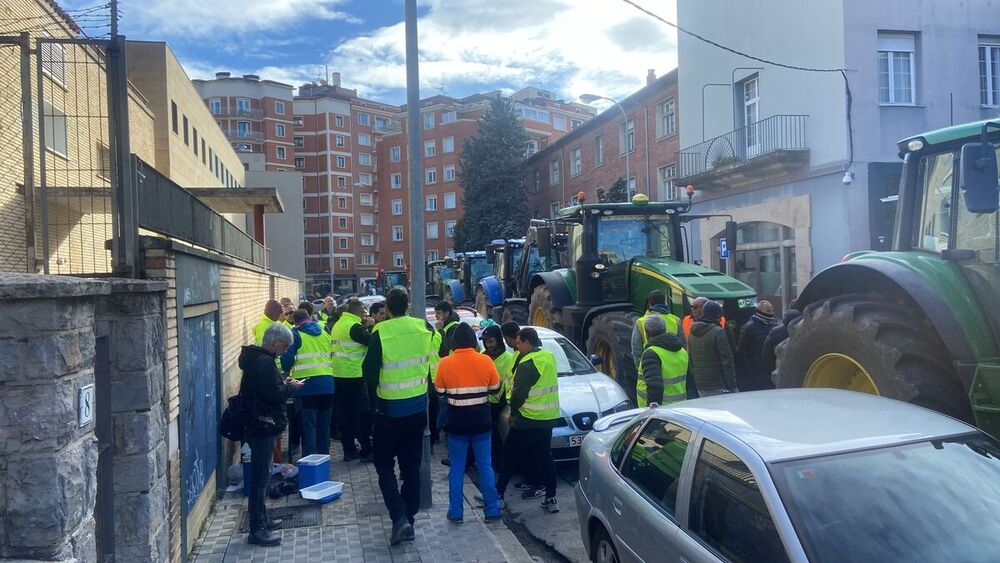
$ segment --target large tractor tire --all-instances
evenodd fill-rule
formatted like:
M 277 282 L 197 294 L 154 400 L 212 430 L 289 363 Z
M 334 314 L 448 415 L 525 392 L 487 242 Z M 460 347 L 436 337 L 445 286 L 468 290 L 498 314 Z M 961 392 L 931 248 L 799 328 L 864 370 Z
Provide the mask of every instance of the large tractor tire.
M 830 298 L 808 306 L 800 319 L 789 327 L 790 337 L 781 354 L 780 365 L 775 383 L 779 388 L 816 387 L 846 389 L 880 395 L 920 405 L 966 421 L 972 421 L 971 407 L 951 364 L 950 355 L 927 318 L 920 312 L 881 296 L 855 293 Z
M 490 318 L 491 307 L 489 305 L 485 292 L 481 287 L 477 287 L 475 295 L 475 308 L 481 317 L 486 318 Z
M 539 285 L 533 290 L 527 314 L 527 321 L 529 325 L 556 329 L 555 322 L 555 315 L 551 293 L 548 287 L 544 285 Z
M 525 304 L 518 302 L 506 304 L 503 308 L 503 312 L 501 318 L 501 322 L 514 321 L 520 326 L 524 326 L 528 324 L 528 310 Z
M 599 369 L 621 385 L 632 400 L 635 401 L 636 366 L 631 354 L 631 333 L 637 317 L 634 313 L 618 312 L 609 312 L 600 315 L 595 319 L 590 327 L 586 345 L 587 352 L 601 357 L 602 361 Z

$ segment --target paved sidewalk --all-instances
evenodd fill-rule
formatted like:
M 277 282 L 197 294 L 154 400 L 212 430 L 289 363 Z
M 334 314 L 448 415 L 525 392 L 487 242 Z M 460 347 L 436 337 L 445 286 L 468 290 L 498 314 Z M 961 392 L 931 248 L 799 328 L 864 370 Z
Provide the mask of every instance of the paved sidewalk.
M 479 561 L 484 562 L 531 562 L 532 559 L 503 522 L 484 524 L 482 509 L 475 506 L 473 495 L 479 492 L 466 476 L 465 490 L 466 504 L 463 525 L 447 522 L 448 467 L 439 464 L 445 448 L 437 446 L 431 460 L 433 507 L 417 514 L 415 526 L 416 540 L 396 546 L 389 546 L 391 524 L 377 485 L 377 476 L 372 464 L 358 462 L 343 463 L 340 445 L 336 444 L 331 453 L 331 479 L 345 482 L 342 497 L 322 506 L 319 525 L 279 530 L 283 540 L 282 546 L 267 548 L 247 544 L 245 534 L 237 530 L 237 521 L 247 502 L 241 492 L 227 493 L 219 500 L 206 528 L 197 542 L 192 558 L 196 563 L 263 562 L 285 563 L 302 561 L 405 562 Z M 311 505 L 297 494 L 277 500 L 268 500 L 268 509 Z

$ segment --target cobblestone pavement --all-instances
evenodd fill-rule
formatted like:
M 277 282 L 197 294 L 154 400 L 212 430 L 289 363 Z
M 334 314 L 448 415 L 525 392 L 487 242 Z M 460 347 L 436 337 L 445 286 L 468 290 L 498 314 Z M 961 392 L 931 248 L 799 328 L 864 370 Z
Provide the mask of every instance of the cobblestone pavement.
M 344 482 L 342 497 L 322 506 L 321 525 L 278 530 L 283 540 L 281 546 L 268 548 L 247 544 L 246 534 L 238 531 L 238 518 L 247 501 L 241 492 L 227 493 L 217 502 L 215 511 L 193 550 L 192 558 L 196 563 L 291 562 L 323 561 L 352 562 L 440 562 L 444 561 L 481 562 L 529 562 L 533 560 L 503 522 L 484 523 L 482 509 L 476 506 L 472 496 L 479 492 L 466 476 L 465 485 L 465 522 L 459 525 L 447 522 L 448 468 L 439 462 L 445 448 L 437 446 L 431 460 L 432 488 L 432 508 L 418 513 L 415 524 L 416 540 L 396 546 L 389 546 L 391 524 L 377 484 L 377 477 L 373 464 L 356 461 L 344 464 L 340 444 L 331 450 L 331 479 Z M 268 509 L 310 505 L 298 495 L 291 495 L 278 500 L 268 500 Z

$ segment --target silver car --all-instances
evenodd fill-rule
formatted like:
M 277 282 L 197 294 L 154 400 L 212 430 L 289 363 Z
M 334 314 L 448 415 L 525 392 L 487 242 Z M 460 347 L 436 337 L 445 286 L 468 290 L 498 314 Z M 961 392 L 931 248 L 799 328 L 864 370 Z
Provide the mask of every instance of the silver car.
M 783 561 L 1000 561 L 1000 443 L 974 427 L 920 407 L 871 395 L 828 389 L 788 389 L 734 394 L 688 401 L 661 408 L 638 410 L 601 419 L 583 444 L 576 498 L 582 536 L 592 561 L 654 561 L 661 562 L 742 561 L 778 562 Z
M 553 330 L 541 327 L 530 327 L 536 330 L 541 340 L 543 348 L 554 354 L 556 360 L 561 418 L 554 430 L 551 444 L 554 459 L 560 461 L 577 459 L 585 437 L 600 417 L 631 409 L 628 398 L 623 389 L 613 380 L 595 369 L 593 364 L 572 342 Z M 506 425 L 507 416 L 500 416 L 501 434 L 505 439 L 508 429 Z

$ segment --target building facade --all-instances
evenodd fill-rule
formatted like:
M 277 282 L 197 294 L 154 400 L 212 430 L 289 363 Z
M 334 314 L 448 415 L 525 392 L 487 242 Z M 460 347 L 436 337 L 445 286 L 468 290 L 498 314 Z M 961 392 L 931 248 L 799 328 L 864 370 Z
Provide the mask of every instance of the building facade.
M 598 201 L 598 189 L 607 192 L 615 180 L 628 178 L 631 193 L 645 193 L 651 200 L 666 201 L 680 198 L 680 191 L 675 186 L 679 115 L 677 88 L 677 70 L 658 78 L 650 70 L 646 86 L 619 102 L 622 108 L 611 107 L 592 120 L 584 123 L 528 158 L 524 180 L 529 194 L 529 210 L 533 218 L 554 217 L 561 208 L 576 203 L 581 191 L 587 201 Z
M 854 250 L 889 248 L 900 169 L 895 142 L 906 136 L 946 125 L 997 116 L 996 58 L 999 54 L 1000 16 L 991 1 L 973 0 L 943 11 L 935 4 L 892 0 L 875 4 L 857 0 L 817 3 L 771 0 L 749 6 L 713 0 L 706 2 L 683 1 L 678 4 L 678 24 L 711 37 L 724 37 L 727 47 L 778 62 L 818 70 L 803 71 L 756 63 L 682 34 L 679 38 L 679 83 L 687 117 L 680 126 L 679 185 L 692 184 L 697 191 L 694 213 L 731 215 L 740 225 L 737 251 L 729 263 L 718 252 L 724 217 L 692 224 L 692 247 L 705 263 L 728 272 L 756 288 L 760 296 L 786 307 L 813 274 Z

